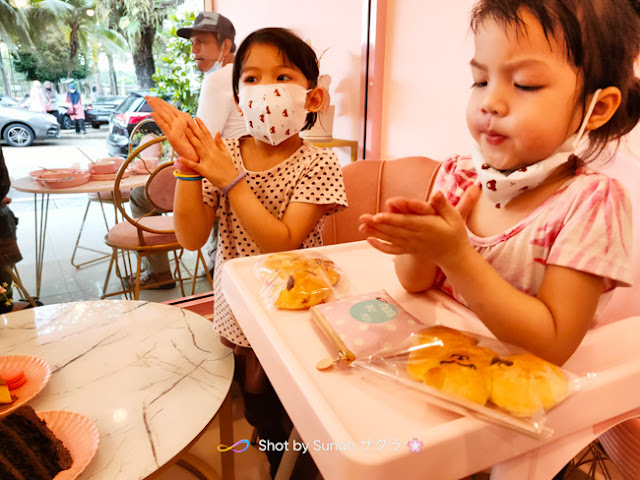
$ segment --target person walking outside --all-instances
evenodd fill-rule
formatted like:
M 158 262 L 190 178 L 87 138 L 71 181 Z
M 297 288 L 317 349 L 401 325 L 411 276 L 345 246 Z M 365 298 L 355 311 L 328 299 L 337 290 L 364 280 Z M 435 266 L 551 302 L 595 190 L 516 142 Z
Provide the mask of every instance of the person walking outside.
M 66 100 L 67 112 L 73 124 L 74 122 L 76 134 L 86 134 L 85 121 L 84 107 L 82 103 L 81 96 L 74 82 L 69 84 Z

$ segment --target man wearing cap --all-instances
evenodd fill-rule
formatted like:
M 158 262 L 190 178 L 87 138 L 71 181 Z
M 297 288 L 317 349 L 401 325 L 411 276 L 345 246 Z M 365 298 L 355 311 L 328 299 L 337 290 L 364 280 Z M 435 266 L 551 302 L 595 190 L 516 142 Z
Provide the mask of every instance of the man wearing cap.
M 236 50 L 235 40 L 235 29 L 232 23 L 225 17 L 215 12 L 201 12 L 191 27 L 178 29 L 177 35 L 190 40 L 191 44 L 191 51 L 198 70 L 205 73 L 201 88 L 198 110 L 196 115 L 201 118 L 213 135 L 218 130 L 223 138 L 238 138 L 246 134 L 245 122 L 237 111 L 234 101 L 232 86 L 232 77 L 234 54 Z
M 204 73 L 196 116 L 201 118 L 212 134 L 219 131 L 223 138 L 238 138 L 247 134 L 245 123 L 236 108 L 233 95 L 232 78 L 235 44 L 235 28 L 229 19 L 217 13 L 211 12 L 200 12 L 192 26 L 178 29 L 177 36 L 190 40 L 192 54 L 198 70 Z M 168 289 L 175 287 L 170 270 L 168 254 L 163 253 L 146 256 L 142 259 L 146 271 L 141 277 L 140 286 L 155 285 L 149 288 Z M 149 213 L 153 208 L 148 202 L 143 188 L 132 189 L 130 200 L 133 215 L 137 218 Z M 212 260 L 217 236 L 215 223 L 213 232 L 207 245 L 210 260 L 206 264 L 212 271 Z

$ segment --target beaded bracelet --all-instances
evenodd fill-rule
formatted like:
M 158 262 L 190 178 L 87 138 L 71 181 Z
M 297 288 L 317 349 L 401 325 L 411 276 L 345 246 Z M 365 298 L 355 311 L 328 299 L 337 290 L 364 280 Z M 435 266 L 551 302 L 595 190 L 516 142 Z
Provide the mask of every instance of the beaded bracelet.
M 242 172 L 238 174 L 238 175 L 232 182 L 225 186 L 221 189 L 222 193 L 226 195 L 227 194 L 246 176 L 246 172 Z
M 182 173 L 180 170 L 176 169 L 175 171 L 174 169 L 173 175 L 180 180 L 193 181 L 198 181 L 203 179 L 204 177 L 200 175 L 194 175 Z

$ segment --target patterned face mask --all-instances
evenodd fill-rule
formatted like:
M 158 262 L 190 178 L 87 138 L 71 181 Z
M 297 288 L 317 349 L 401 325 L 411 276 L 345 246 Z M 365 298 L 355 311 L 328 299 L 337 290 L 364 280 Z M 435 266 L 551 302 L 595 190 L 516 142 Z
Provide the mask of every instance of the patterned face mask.
M 548 158 L 513 171 L 502 171 L 495 168 L 486 163 L 480 149 L 476 147 L 472 150 L 471 159 L 481 184 L 483 195 L 498 208 L 504 207 L 514 198 L 527 190 L 535 188 L 541 184 L 561 165 L 567 162 L 574 154 L 585 131 L 587 123 L 595 107 L 601 88 L 594 93 L 593 99 L 586 112 L 580 128 L 577 134 L 570 137 Z
M 307 112 L 304 107 L 306 100 L 306 94 L 310 91 L 299 85 L 291 83 L 280 83 L 267 85 L 244 85 L 239 91 L 239 106 L 244 117 L 248 133 L 257 140 L 276 146 L 300 131 L 304 125 Z

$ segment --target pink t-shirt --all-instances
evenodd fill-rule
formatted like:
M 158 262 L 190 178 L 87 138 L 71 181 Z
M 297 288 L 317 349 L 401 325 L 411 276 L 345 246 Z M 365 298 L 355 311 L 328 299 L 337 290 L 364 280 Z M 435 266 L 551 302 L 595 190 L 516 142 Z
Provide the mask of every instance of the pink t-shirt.
M 468 231 L 469 240 L 476 250 L 515 288 L 530 295 L 535 295 L 540 288 L 547 265 L 561 266 L 603 277 L 603 293 L 608 292 L 617 286 L 629 286 L 632 278 L 631 259 L 631 204 L 628 193 L 619 181 L 586 169 L 581 169 L 576 176 L 569 180 L 542 204 L 524 219 L 506 231 L 489 237 L 479 237 Z M 452 204 L 456 205 L 467 188 L 476 182 L 477 176 L 469 156 L 457 156 L 445 161 L 438 174 L 434 188 L 443 192 Z M 464 299 L 446 279 L 442 279 L 442 290 L 465 305 Z M 602 295 L 600 308 L 610 295 Z

